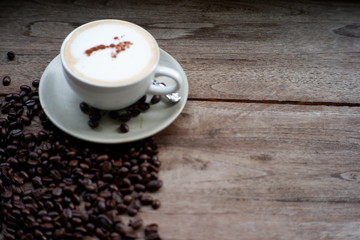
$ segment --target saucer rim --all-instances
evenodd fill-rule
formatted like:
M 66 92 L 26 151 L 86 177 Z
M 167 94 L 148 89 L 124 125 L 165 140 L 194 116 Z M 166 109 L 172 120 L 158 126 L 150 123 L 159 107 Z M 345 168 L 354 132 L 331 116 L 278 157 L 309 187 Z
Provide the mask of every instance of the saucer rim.
M 186 74 L 181 66 L 178 61 L 174 58 L 167 52 L 160 48 L 160 57 L 163 53 L 166 58 L 170 60 L 173 64 L 177 65 L 176 69 L 179 69 L 181 74 L 183 78 L 184 83 L 182 93 L 182 100 L 176 104 L 178 106 L 170 116 L 162 121 L 157 125 L 159 126 L 152 129 L 145 129 L 144 131 L 136 133 L 131 136 L 126 136 L 125 139 L 121 133 L 119 133 L 119 138 L 91 137 L 85 134 L 81 134 L 81 132 L 74 132 L 72 128 L 67 128 L 56 119 L 51 113 L 48 109 L 49 105 L 45 103 L 44 95 L 43 92 L 50 89 L 44 89 L 44 79 L 48 77 L 50 71 L 54 68 L 54 64 L 57 64 L 56 61 L 60 61 L 60 54 L 53 58 L 51 62 L 47 66 L 42 74 L 40 81 L 39 90 L 39 97 L 40 103 L 45 113 L 51 122 L 58 128 L 69 135 L 82 140 L 95 143 L 106 144 L 115 144 L 132 142 L 147 138 L 152 136 L 160 132 L 166 128 L 172 123 L 173 123 L 183 110 L 186 104 L 188 96 L 189 89 L 188 80 Z M 96 136 L 100 135 L 101 137 L 101 132 L 97 132 Z M 131 134 L 131 130 L 125 134 Z M 89 128 L 89 131 L 95 131 L 93 130 Z

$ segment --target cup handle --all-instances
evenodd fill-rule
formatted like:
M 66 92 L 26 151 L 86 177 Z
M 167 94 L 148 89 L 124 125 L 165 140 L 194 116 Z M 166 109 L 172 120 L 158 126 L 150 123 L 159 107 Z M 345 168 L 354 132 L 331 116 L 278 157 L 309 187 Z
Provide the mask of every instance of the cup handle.
M 163 66 L 158 66 L 155 71 L 155 77 L 160 76 L 166 76 L 172 78 L 176 84 L 176 85 L 167 86 L 165 87 L 152 84 L 151 83 L 149 90 L 147 91 L 151 94 L 156 94 L 163 95 L 172 93 L 176 92 L 180 89 L 183 84 L 183 80 L 180 74 L 176 71 L 170 68 Z

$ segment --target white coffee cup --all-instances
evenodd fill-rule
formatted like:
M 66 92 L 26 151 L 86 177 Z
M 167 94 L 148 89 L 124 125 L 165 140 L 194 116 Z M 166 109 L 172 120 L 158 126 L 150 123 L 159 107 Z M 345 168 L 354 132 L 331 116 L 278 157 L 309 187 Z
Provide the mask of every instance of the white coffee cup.
M 183 85 L 183 81 L 181 75 L 175 70 L 171 68 L 159 65 L 160 52 L 157 42 L 151 34 L 139 26 L 132 23 L 120 20 L 107 19 L 91 22 L 83 25 L 77 28 L 68 35 L 62 43 L 60 55 L 65 77 L 72 90 L 85 102 L 94 107 L 105 110 L 116 110 L 124 108 L 134 103 L 147 93 L 162 95 L 178 91 Z M 174 84 L 164 87 L 152 84 L 155 76 L 166 76 L 173 79 Z

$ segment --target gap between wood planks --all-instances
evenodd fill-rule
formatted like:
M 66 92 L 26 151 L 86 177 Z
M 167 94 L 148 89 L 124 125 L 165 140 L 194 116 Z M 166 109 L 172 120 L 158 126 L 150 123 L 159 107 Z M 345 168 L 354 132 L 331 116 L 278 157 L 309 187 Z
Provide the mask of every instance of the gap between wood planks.
M 312 102 L 304 101 L 292 101 L 272 100 L 261 100 L 241 99 L 228 99 L 208 98 L 197 98 L 191 97 L 193 98 L 188 98 L 189 101 L 195 101 L 216 102 L 226 102 L 247 103 L 268 104 L 275 104 L 302 105 L 318 106 L 321 105 L 326 106 L 330 106 L 345 107 L 343 106 L 352 107 L 360 107 L 360 103 L 356 103 L 336 102 L 328 102 L 316 101 Z

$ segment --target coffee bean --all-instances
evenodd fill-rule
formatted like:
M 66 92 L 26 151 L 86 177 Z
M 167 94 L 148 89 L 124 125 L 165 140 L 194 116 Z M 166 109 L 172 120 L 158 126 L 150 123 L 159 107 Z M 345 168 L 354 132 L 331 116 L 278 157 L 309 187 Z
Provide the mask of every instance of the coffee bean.
M 100 219 L 99 221 L 102 227 L 104 227 L 106 229 L 110 229 L 112 227 L 113 223 L 106 215 L 102 214 L 101 213 L 98 217 Z
M 157 224 L 153 223 L 152 224 L 146 225 L 144 229 L 145 236 L 147 236 L 153 233 L 157 233 L 159 228 Z
M 15 53 L 13 51 L 9 51 L 8 53 L 7 51 L 7 56 L 8 60 L 13 60 L 15 57 Z
M 32 183 L 35 188 L 37 187 L 41 187 L 42 185 L 42 181 L 40 177 L 39 176 L 35 176 L 32 180 Z
M 36 105 L 36 101 L 32 99 L 28 100 L 25 102 L 25 104 L 26 106 L 30 108 L 32 108 Z
M 123 197 L 123 200 L 124 204 L 128 205 L 132 202 L 133 198 L 131 195 L 127 195 Z
M 90 233 L 94 232 L 95 228 L 95 225 L 91 223 L 87 223 L 85 227 L 86 227 L 87 231 L 91 232 Z
M 118 204 L 117 207 L 117 209 L 119 213 L 123 213 L 127 212 L 128 208 L 128 206 L 124 204 Z
M 101 115 L 100 110 L 94 108 L 90 108 L 89 111 L 88 115 L 90 120 L 97 121 L 99 121 L 101 119 Z
M 146 190 L 150 192 L 154 192 L 158 190 L 162 187 L 162 183 L 163 184 L 161 180 L 153 180 L 149 182 L 146 187 Z
M 141 219 L 142 218 L 136 217 L 132 219 L 131 219 L 129 223 L 129 226 L 135 230 L 140 228 L 143 224 L 143 220 Z
M 108 190 L 106 189 L 102 191 L 99 193 L 100 196 L 104 198 L 108 198 L 112 196 L 111 192 Z
M 122 125 L 121 123 L 119 128 L 120 132 L 125 133 L 127 133 L 129 131 L 129 127 L 126 123 L 122 123 Z
M 49 136 L 48 133 L 42 130 L 40 130 L 37 135 L 39 139 L 43 140 L 44 141 L 48 140 Z
M 128 212 L 127 210 L 129 216 L 135 216 L 138 212 L 139 211 L 134 208 L 130 208 L 132 207 L 128 208 Z
M 143 194 L 140 199 L 141 203 L 144 205 L 148 205 L 152 204 L 153 200 L 153 197 L 151 195 L 147 194 Z
M 141 111 L 135 108 L 131 109 L 129 109 L 127 110 L 129 115 L 132 117 L 136 117 L 140 115 Z
M 52 194 L 53 195 L 57 197 L 61 196 L 63 191 L 62 192 L 62 188 L 58 187 L 57 187 L 53 189 Z
M 100 212 L 105 212 L 106 210 L 106 205 L 104 201 L 99 201 L 98 204 L 98 208 Z
M 24 179 L 21 177 L 17 175 L 14 175 L 13 178 L 14 183 L 18 185 L 23 185 L 24 183 Z
M 40 87 L 39 86 L 40 81 L 39 80 L 36 80 L 32 81 L 32 86 L 36 88 Z
M 160 102 L 161 98 L 161 96 L 159 95 L 154 95 L 151 99 L 151 101 L 150 99 L 151 104 L 155 104 L 159 102 Z
M 13 193 L 11 190 L 5 189 L 3 193 L 0 195 L 4 198 L 7 199 L 12 197 Z
M 141 192 L 145 191 L 146 187 L 142 184 L 135 184 L 135 191 L 140 192 Z
M 50 176 L 51 176 L 53 180 L 57 181 L 61 181 L 62 180 L 62 176 L 60 172 L 56 169 L 52 169 L 50 172 Z
M 102 171 L 106 173 L 110 172 L 112 169 L 112 164 L 108 161 L 104 161 L 102 164 Z
M 92 129 L 94 129 L 98 127 L 99 126 L 99 122 L 97 120 L 91 119 L 88 121 L 88 126 Z
M 122 237 L 119 233 L 113 232 L 110 234 L 110 239 L 113 240 L 122 240 Z
M 158 209 L 161 205 L 161 204 L 160 200 L 157 200 L 157 199 L 153 201 L 151 205 L 153 209 Z
M 21 90 L 27 93 L 30 93 L 32 90 L 30 86 L 26 85 L 21 85 L 20 88 Z
M 90 108 L 88 104 L 84 102 L 81 102 L 79 106 L 82 112 L 87 114 L 88 113 L 89 113 Z
M 105 235 L 105 233 L 100 229 L 102 228 L 96 228 L 95 231 L 95 235 L 100 238 L 102 239 Z

